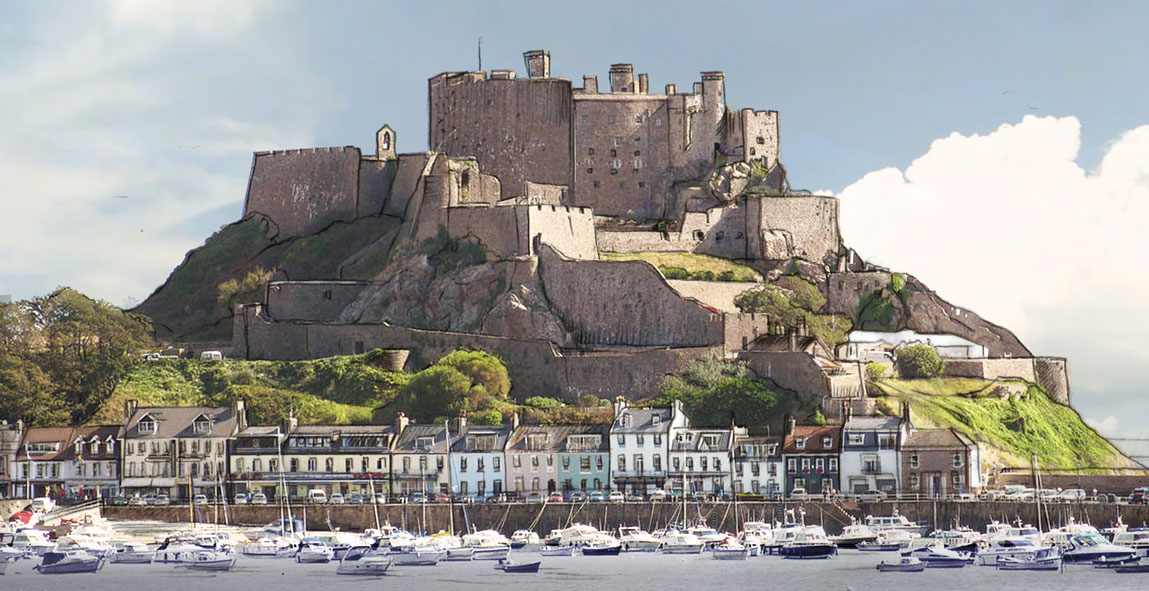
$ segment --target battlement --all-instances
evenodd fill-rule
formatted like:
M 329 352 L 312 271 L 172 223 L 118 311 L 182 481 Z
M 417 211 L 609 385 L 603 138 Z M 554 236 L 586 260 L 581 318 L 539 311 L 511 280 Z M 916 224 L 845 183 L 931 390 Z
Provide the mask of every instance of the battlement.
M 261 151 L 254 152 L 254 156 L 258 157 L 267 156 L 282 156 L 291 155 L 335 153 L 337 152 L 342 153 L 352 151 L 357 157 L 361 155 L 360 149 L 355 146 L 339 146 L 335 147 L 319 147 L 277 150 Z

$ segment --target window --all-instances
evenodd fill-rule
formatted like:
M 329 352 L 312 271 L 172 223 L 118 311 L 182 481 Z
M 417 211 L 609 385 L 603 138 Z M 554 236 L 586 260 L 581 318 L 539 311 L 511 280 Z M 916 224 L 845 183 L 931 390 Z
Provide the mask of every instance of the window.
M 614 124 L 615 122 L 615 116 L 613 115 L 608 115 L 608 124 Z
M 830 458 L 828 462 L 828 468 L 830 472 L 838 472 L 838 458 Z
M 645 181 L 639 181 L 637 185 L 639 189 L 640 188 L 645 188 L 646 186 L 646 185 Z
M 595 478 L 594 481 L 594 486 L 596 490 L 601 490 L 602 486 L 602 482 L 599 478 Z
M 644 444 L 645 439 L 643 434 L 638 434 L 636 437 L 636 441 L 639 446 L 645 445 Z
M 318 463 L 316 458 L 308 458 L 308 464 L 307 470 L 310 472 L 314 472 L 318 471 Z
M 652 425 L 656 427 L 660 426 L 661 424 L 661 416 L 657 414 L 653 414 L 655 415 L 652 415 Z
M 278 472 L 279 470 L 278 460 L 273 458 L 274 459 L 269 459 L 269 470 L 273 472 Z
M 546 460 L 547 468 L 549 469 L 553 467 L 554 463 L 554 456 L 552 455 L 548 455 L 546 456 Z
M 518 454 L 514 454 L 513 457 L 513 465 L 516 469 L 521 467 L 522 460 L 520 455 Z
M 810 458 L 801 458 L 801 468 L 803 472 L 808 472 L 810 469 Z
M 700 470 L 703 471 L 707 471 L 708 467 L 708 462 L 706 457 L 702 457 L 701 459 L 700 457 Z
M 477 459 L 477 469 L 480 473 L 485 471 L 485 459 L 481 457 Z
M 467 470 L 467 466 L 468 462 L 466 457 L 461 457 L 460 460 L 460 472 L 466 472 Z
M 582 115 L 581 118 L 581 123 L 585 125 L 589 123 L 589 116 L 587 115 Z
M 879 449 L 888 450 L 892 450 L 896 448 L 896 434 L 878 434 L 878 443 Z
M 634 464 L 634 470 L 639 473 L 643 473 L 644 469 L 644 465 L 643 456 L 639 454 L 635 454 L 633 458 Z
M 662 437 L 660 433 L 656 433 L 653 437 L 654 437 L 653 441 L 654 445 L 658 446 L 662 445 Z
M 531 490 L 534 491 L 538 491 L 540 486 L 540 479 L 536 477 L 532 479 L 531 486 Z
M 641 158 L 635 158 L 634 161 L 634 169 L 638 169 L 642 168 L 642 162 Z
M 958 488 L 962 487 L 963 477 L 961 473 L 956 471 L 951 473 L 951 481 L 953 486 Z
M 612 160 L 612 168 L 617 169 L 621 167 L 621 160 L 616 158 L 617 159 Z
M 614 140 L 614 145 L 617 146 L 621 146 L 623 142 L 623 138 L 617 136 Z
M 694 467 L 694 458 L 692 457 L 687 457 L 685 461 L 687 471 L 693 471 Z
M 824 466 L 825 462 L 824 458 L 817 458 L 815 461 L 815 470 L 819 472 L 824 472 Z
M 385 458 L 381 457 L 377 459 L 376 464 L 376 470 L 381 471 L 386 470 L 385 462 Z
M 434 437 L 420 437 L 416 439 L 416 450 L 423 450 L 427 451 L 431 450 L 434 441 Z
M 600 182 L 596 180 L 594 181 L 593 182 L 593 187 L 595 188 L 599 188 L 600 186 Z
M 912 454 L 909 459 L 910 467 L 913 468 L 919 468 L 919 458 L 918 454 Z
M 194 432 L 202 434 L 211 432 L 211 422 L 206 419 L 200 419 L 195 421 L 194 426 Z
M 721 471 L 722 469 L 722 462 L 720 458 L 715 458 L 714 461 L 714 467 L 715 471 Z
M 865 438 L 863 433 L 848 433 L 848 445 L 853 446 L 859 446 L 864 445 Z
M 331 300 L 332 298 L 332 290 L 325 290 L 323 293 L 323 299 L 326 300 Z
M 806 437 L 797 437 L 795 443 L 796 449 L 802 450 L 806 449 Z
M 616 439 L 617 441 L 618 446 L 625 446 L 625 435 L 621 434 L 618 434 Z
M 327 458 L 325 462 L 325 471 L 329 473 L 334 472 L 334 458 Z
M 589 456 L 582 456 L 580 459 L 580 471 L 585 473 L 591 471 L 591 461 Z M 619 460 L 623 460 L 623 456 L 620 456 Z
M 562 470 L 569 470 L 570 466 L 570 460 L 569 456 L 565 456 L 561 458 L 561 466 Z M 589 458 L 587 458 L 588 462 L 588 468 L 589 466 Z
M 252 460 L 252 472 L 262 472 L 262 460 L 257 458 Z M 243 471 L 243 467 L 244 463 L 242 458 L 237 461 L 237 466 L 239 471 Z
M 353 462 L 352 458 L 345 458 L 345 473 L 351 473 L 354 471 Z
M 595 153 L 595 151 L 593 147 L 589 148 L 588 149 L 588 155 L 594 155 Z
M 539 459 L 537 455 L 532 455 L 531 459 L 532 471 L 537 471 L 540 464 Z
M 787 458 L 787 470 L 790 474 L 796 472 L 796 458 Z
M 675 471 L 680 471 L 681 469 L 681 465 L 680 458 L 676 457 L 672 459 L 672 464 L 674 472 Z
M 805 479 L 803 478 L 795 478 L 794 481 L 794 487 L 797 488 L 805 488 Z
M 662 472 L 662 462 L 660 454 L 655 454 L 652 459 L 653 460 L 652 465 L 652 469 L 656 472 Z
M 236 458 L 235 465 L 235 471 L 239 473 L 245 472 L 245 463 L 243 458 Z
M 618 463 L 618 469 L 621 473 L 626 471 L 626 457 L 621 455 L 617 457 Z
M 825 435 L 822 439 L 822 445 L 824 449 L 828 449 L 833 447 L 833 438 Z
M 157 427 L 157 422 L 149 417 L 138 422 L 137 429 L 140 434 L 152 434 L 156 433 Z
M 763 136 L 757 136 L 756 139 L 756 143 L 760 145 L 762 145 L 766 142 Z
M 753 147 L 752 146 L 749 150 L 749 155 L 751 156 L 755 156 L 756 154 L 756 149 Z
M 137 445 L 137 454 L 145 454 L 146 452 L 146 444 L 143 442 L 139 442 Z
M 402 472 L 406 473 L 410 472 L 411 464 L 411 457 L 404 457 L 402 461 Z
M 642 123 L 642 115 L 637 115 L 635 118 L 635 122 L 638 123 Z
M 952 457 L 953 468 L 961 468 L 963 464 L 962 454 L 958 453 L 954 453 Z
M 910 474 L 909 483 L 909 487 L 912 489 L 918 489 L 920 486 L 919 474 L 914 473 Z
M 601 471 L 604 467 L 604 460 L 602 455 L 596 457 L 596 462 L 595 462 L 597 470 Z

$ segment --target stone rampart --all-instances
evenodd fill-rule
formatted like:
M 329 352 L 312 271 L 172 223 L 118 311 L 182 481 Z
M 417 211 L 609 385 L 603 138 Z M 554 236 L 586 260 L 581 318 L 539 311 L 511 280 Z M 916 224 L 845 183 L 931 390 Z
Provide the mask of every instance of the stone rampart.
M 521 207 L 525 210 L 528 232 L 527 243 L 532 246 L 529 254 L 536 254 L 533 249 L 536 239 L 551 246 L 568 259 L 598 260 L 598 253 L 593 212 L 590 208 L 549 205 L 530 205 Z
M 545 245 L 540 248 L 539 275 L 546 297 L 580 345 L 614 345 L 690 347 L 716 345 L 724 342 L 722 318 L 716 310 L 709 310 L 696 301 L 684 298 L 674 291 L 655 267 L 643 261 L 571 261 Z
M 266 288 L 265 303 L 267 313 L 278 320 L 292 321 L 337 322 L 343 310 L 355 300 L 369 284 L 365 282 L 347 281 L 287 281 L 270 283 Z
M 734 299 L 743 292 L 760 287 L 759 283 L 749 282 L 695 281 L 691 280 L 668 280 L 669 284 L 680 294 L 685 297 L 696 299 L 706 305 L 727 313 L 736 314 L 741 312 L 734 304 Z
M 737 360 L 745 363 L 760 378 L 771 380 L 781 388 L 794 391 L 802 395 L 811 397 L 819 401 L 824 408 L 830 408 L 833 393 L 827 378 L 812 356 L 804 352 L 796 352 L 740 351 L 737 356 Z
M 1007 378 L 1019 378 L 1043 386 L 1054 401 L 1064 405 L 1070 405 L 1070 386 L 1067 361 L 1063 358 L 1038 357 L 1034 358 L 951 359 L 947 359 L 944 375 L 952 377 L 965 377 L 992 380 Z
M 756 221 L 762 243 L 757 252 L 751 252 L 751 258 L 773 259 L 799 257 L 819 263 L 836 256 L 841 244 L 839 225 L 839 203 L 836 198 L 825 196 L 789 195 L 781 196 L 749 195 L 746 202 L 748 219 Z M 780 252 L 777 246 L 781 237 L 787 237 L 789 251 L 785 257 L 779 257 Z
M 354 147 L 338 147 L 264 152 L 257 152 L 254 156 L 244 210 L 244 217 L 260 214 L 270 219 L 278 229 L 280 238 L 311 234 L 337 221 L 352 221 L 358 213 L 360 151 Z

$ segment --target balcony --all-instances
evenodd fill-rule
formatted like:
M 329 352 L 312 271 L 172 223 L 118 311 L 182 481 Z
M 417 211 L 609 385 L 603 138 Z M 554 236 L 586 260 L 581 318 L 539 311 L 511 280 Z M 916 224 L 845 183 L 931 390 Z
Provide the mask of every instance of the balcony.
M 882 473 L 880 464 L 868 464 L 862 466 L 861 473 L 865 475 L 877 475 Z

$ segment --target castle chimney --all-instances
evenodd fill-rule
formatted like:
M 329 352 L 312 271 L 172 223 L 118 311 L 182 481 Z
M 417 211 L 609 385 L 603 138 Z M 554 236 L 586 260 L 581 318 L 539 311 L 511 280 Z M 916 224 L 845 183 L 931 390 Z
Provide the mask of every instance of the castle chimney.
M 635 93 L 636 89 L 632 64 L 613 64 L 610 69 L 611 89 L 611 93 Z
M 519 414 L 516 409 L 515 411 L 512 411 L 511 422 L 511 429 L 517 429 L 520 424 L 520 419 Z
M 665 94 L 670 95 L 677 94 L 678 89 L 677 88 L 677 84 L 667 84 L 665 87 Z
M 638 75 L 638 92 L 641 94 L 648 94 L 648 74 L 643 73 Z
M 394 424 L 395 437 L 398 437 L 406 429 L 410 422 L 409 418 L 401 411 L 397 415 Z
M 549 51 L 543 50 L 534 50 L 523 53 L 529 78 L 550 78 L 550 55 Z
M 597 76 L 584 75 L 583 80 L 583 88 L 584 92 L 589 93 L 598 93 L 598 87 Z

